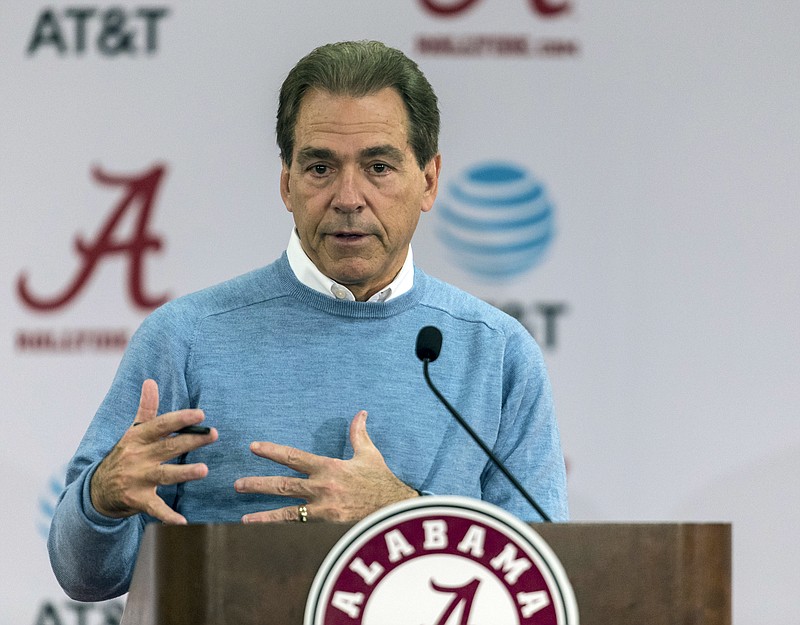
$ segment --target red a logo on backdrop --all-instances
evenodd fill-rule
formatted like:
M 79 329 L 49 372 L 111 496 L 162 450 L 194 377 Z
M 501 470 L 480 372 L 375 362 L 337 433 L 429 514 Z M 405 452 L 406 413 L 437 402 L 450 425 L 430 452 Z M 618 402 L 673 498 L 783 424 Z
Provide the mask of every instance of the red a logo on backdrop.
M 420 0 L 424 7 L 434 14 L 445 16 L 450 16 L 462 12 L 478 2 L 480 0 L 459 0 L 455 1 L 431 0 Z M 562 0 L 555 2 L 551 0 L 528 0 L 532 10 L 543 17 L 550 17 L 555 16 L 569 10 L 569 0 Z
M 96 239 L 88 243 L 79 235 L 75 237 L 74 246 L 82 262 L 72 281 L 61 293 L 49 298 L 32 295 L 27 274 L 23 272 L 17 280 L 17 294 L 28 307 L 41 311 L 53 311 L 66 305 L 80 292 L 102 260 L 115 255 L 126 255 L 128 259 L 128 286 L 130 298 L 137 307 L 150 310 L 166 302 L 167 296 L 151 297 L 144 293 L 143 280 L 143 260 L 146 252 L 161 250 L 164 240 L 148 231 L 148 222 L 151 217 L 155 195 L 166 169 L 164 165 L 156 165 L 141 175 L 119 176 L 110 175 L 95 167 L 92 172 L 93 178 L 101 185 L 122 187 L 124 194 L 103 225 Z M 117 236 L 116 231 L 126 213 L 137 213 L 132 235 L 127 240 Z

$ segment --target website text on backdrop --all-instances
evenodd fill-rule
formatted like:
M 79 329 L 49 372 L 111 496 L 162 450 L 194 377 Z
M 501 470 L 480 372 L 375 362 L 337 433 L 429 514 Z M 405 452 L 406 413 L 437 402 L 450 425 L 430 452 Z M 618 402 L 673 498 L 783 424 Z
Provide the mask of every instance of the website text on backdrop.
M 112 384 L 73 457 L 50 530 L 49 551 L 56 577 L 69 596 L 81 600 L 100 600 L 126 593 L 146 524 L 160 521 L 167 524 L 355 521 L 390 503 L 430 493 L 482 498 L 530 522 L 538 520 L 530 506 L 427 390 L 413 346 L 420 327 L 440 327 L 447 343 L 436 363 L 438 386 L 554 521 L 567 520 L 565 471 L 549 383 L 540 350 L 527 330 L 511 317 L 414 266 L 410 242 L 422 213 L 432 210 L 442 161 L 438 150 L 439 114 L 436 94 L 416 64 L 399 51 L 377 42 L 345 42 L 319 47 L 296 64 L 281 87 L 277 118 L 277 139 L 282 161 L 280 193 L 295 222 L 287 250 L 273 263 L 226 282 L 170 302 L 149 315 L 132 339 Z M 200 424 L 210 427 L 207 433 L 174 436 L 179 429 Z

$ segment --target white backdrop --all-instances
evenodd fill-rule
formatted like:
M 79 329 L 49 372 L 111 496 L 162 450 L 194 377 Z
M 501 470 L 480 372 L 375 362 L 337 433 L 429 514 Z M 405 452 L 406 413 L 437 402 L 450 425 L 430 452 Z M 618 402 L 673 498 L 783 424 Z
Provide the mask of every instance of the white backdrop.
M 726 521 L 734 525 L 734 620 L 737 625 L 796 620 L 800 463 L 800 356 L 800 250 L 800 89 L 795 70 L 800 54 L 800 4 L 681 0 L 658 3 L 508 0 L 415 0 L 378 4 L 356 0 L 334 2 L 37 2 L 10 0 L 0 3 L 0 229 L 2 233 L 0 335 L 4 520 L 0 553 L 0 624 L 114 623 L 122 603 L 83 606 L 70 602 L 55 584 L 47 559 L 44 536 L 66 463 L 112 379 L 125 340 L 148 312 L 139 300 L 181 295 L 269 262 L 283 250 L 292 224 L 277 191 L 279 163 L 272 133 L 278 87 L 291 66 L 314 46 L 334 40 L 376 38 L 403 49 L 418 61 L 441 97 L 444 163 L 439 207 L 422 219 L 414 255 L 424 269 L 517 314 L 542 343 L 551 373 L 568 464 L 573 520 L 622 521 Z M 520 208 L 530 218 L 545 215 L 537 246 L 523 253 L 518 273 L 486 279 L 474 274 L 442 233 L 457 226 L 444 209 L 499 221 L 499 243 L 510 247 L 516 234 L 502 211 L 504 186 L 469 176 L 493 168 L 507 176 L 520 175 L 542 190 L 540 203 Z M 17 288 L 22 275 L 32 297 L 47 301 L 64 292 L 85 263 L 75 240 L 92 249 L 104 225 L 121 205 L 125 211 L 113 236 L 123 253 L 101 255 L 83 286 L 60 307 L 43 311 L 27 305 Z M 160 166 L 165 170 L 158 184 L 123 201 L 127 183 L 101 184 L 92 171 L 133 180 Z M 465 205 L 457 193 L 467 187 L 486 195 L 484 204 Z M 144 242 L 141 271 L 132 271 L 135 242 Z M 133 236 L 149 205 L 143 237 Z M 131 274 L 140 277 L 138 292 L 128 286 Z M 541 8 L 566 7 L 547 17 Z

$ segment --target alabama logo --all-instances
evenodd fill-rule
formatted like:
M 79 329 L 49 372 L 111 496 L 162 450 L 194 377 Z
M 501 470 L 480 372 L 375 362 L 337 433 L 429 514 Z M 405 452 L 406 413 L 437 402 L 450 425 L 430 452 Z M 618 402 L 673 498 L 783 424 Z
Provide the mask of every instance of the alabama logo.
M 578 609 L 573 591 L 561 563 L 545 541 L 530 527 L 498 507 L 480 501 L 459 497 L 420 497 L 382 509 L 357 524 L 337 543 L 321 566 L 313 583 L 306 606 L 304 625 L 579 625 Z

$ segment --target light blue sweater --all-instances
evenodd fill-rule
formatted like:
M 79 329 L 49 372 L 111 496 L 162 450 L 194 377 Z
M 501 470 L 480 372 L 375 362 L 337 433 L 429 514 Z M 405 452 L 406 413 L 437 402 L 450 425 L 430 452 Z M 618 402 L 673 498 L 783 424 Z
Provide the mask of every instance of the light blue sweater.
M 423 491 L 483 498 L 528 521 L 539 518 L 427 388 L 415 350 L 416 333 L 425 325 L 439 326 L 444 338 L 440 357 L 429 368 L 436 385 L 554 520 L 567 520 L 565 473 L 549 383 L 540 350 L 528 332 L 515 320 L 483 302 L 416 269 L 413 290 L 386 303 L 341 302 L 304 286 L 294 277 L 285 255 L 274 263 L 240 277 L 166 304 L 146 319 L 130 343 L 112 385 L 69 466 L 66 487 L 51 525 L 49 553 L 58 580 L 72 598 L 98 601 L 127 592 L 145 524 L 155 520 L 142 514 L 120 520 L 105 518 L 92 508 L 88 486 L 95 468 L 131 424 L 137 408 L 142 381 L 151 377 L 159 383 L 161 413 L 189 407 L 203 408 L 207 424 L 219 429 L 219 441 L 190 454 L 187 462 L 205 462 L 210 469 L 207 479 L 186 483 L 178 508 L 190 523 L 239 522 L 243 514 L 298 503 L 281 497 L 237 494 L 232 486 L 237 477 L 292 473 L 288 468 L 254 456 L 247 447 L 251 441 L 272 441 L 330 457 L 349 458 L 352 454 L 347 427 L 358 409 L 368 410 L 367 432 L 394 473 L 405 483 Z M 169 504 L 174 498 L 175 486 L 158 491 Z

